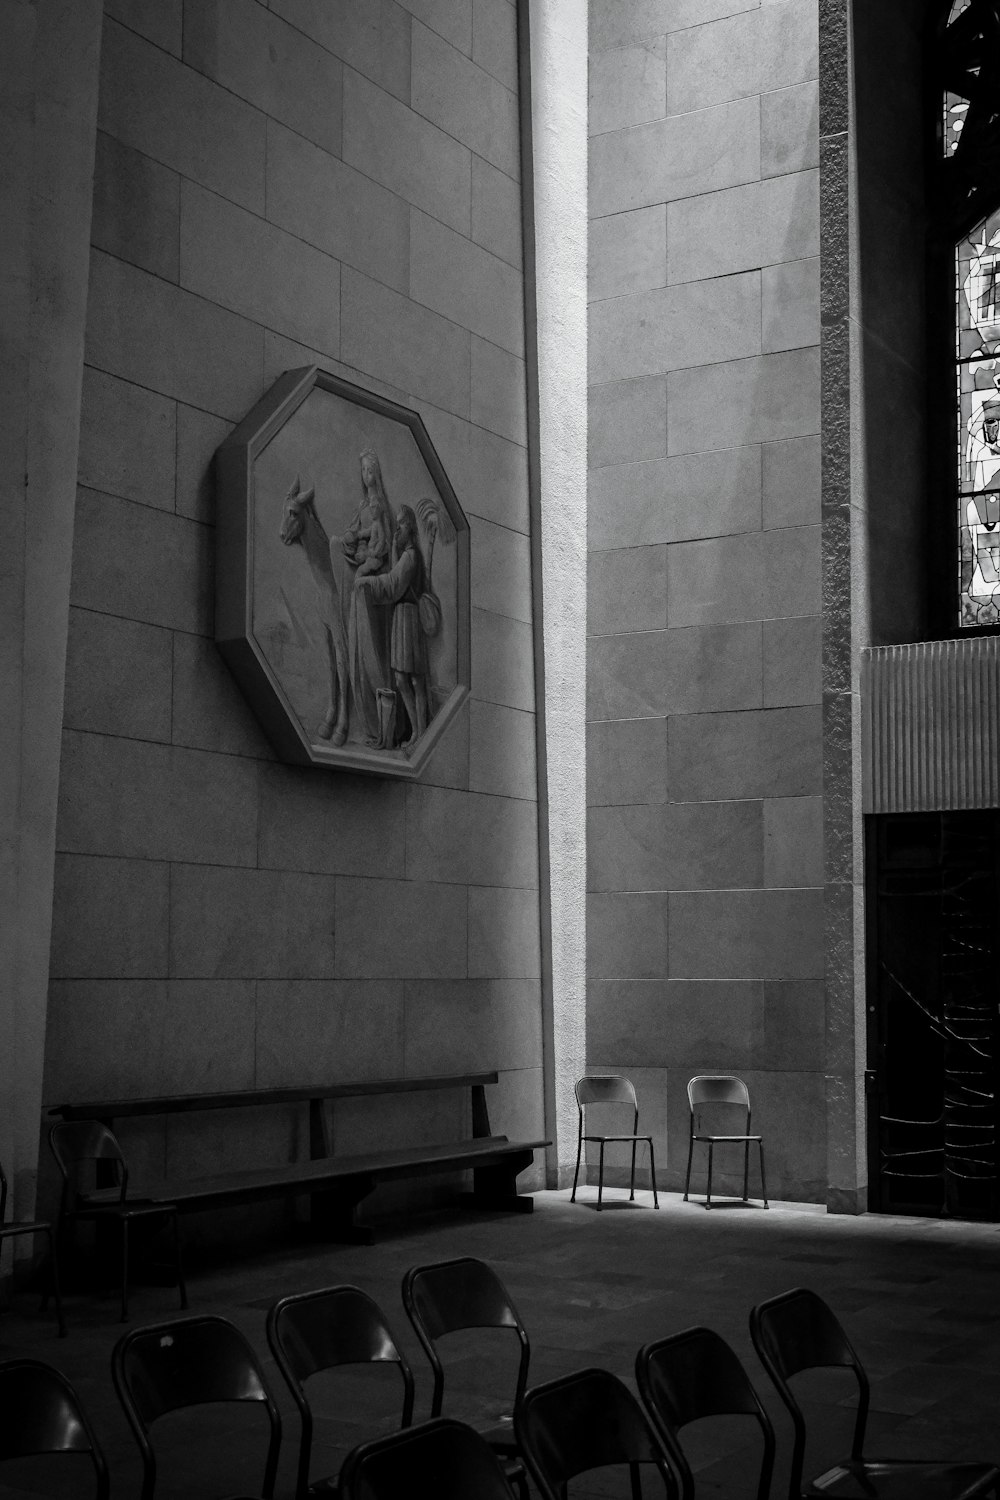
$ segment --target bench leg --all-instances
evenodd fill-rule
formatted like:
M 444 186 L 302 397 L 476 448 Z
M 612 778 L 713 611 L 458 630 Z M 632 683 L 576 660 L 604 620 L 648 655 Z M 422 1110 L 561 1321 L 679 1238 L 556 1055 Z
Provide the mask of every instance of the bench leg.
M 533 1211 L 534 1201 L 532 1197 L 517 1194 L 516 1177 L 534 1162 L 534 1154 L 531 1150 L 511 1156 L 498 1166 L 473 1168 L 473 1191 L 462 1196 L 463 1207 L 529 1213 Z
M 371 1194 L 376 1184 L 372 1176 L 344 1178 L 336 1187 L 311 1194 L 311 1218 L 314 1229 L 322 1238 L 349 1244 L 374 1244 L 374 1233 L 371 1227 L 359 1223 L 357 1219 L 358 1205 Z

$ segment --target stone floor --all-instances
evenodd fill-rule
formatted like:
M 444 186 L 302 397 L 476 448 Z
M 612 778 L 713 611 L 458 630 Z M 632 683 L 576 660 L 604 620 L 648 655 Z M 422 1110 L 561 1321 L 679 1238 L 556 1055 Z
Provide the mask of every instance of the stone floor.
M 439 1212 L 403 1226 L 387 1224 L 374 1248 L 329 1248 L 296 1242 L 191 1270 L 191 1310 L 217 1312 L 233 1319 L 266 1357 L 264 1318 L 271 1300 L 291 1291 L 346 1281 L 360 1285 L 380 1302 L 413 1364 L 417 1380 L 417 1418 L 427 1415 L 430 1379 L 399 1302 L 400 1279 L 408 1266 L 468 1253 L 492 1261 L 513 1295 L 532 1337 L 531 1384 L 589 1364 L 606 1366 L 630 1380 L 635 1352 L 643 1342 L 700 1322 L 715 1328 L 735 1345 L 775 1417 L 780 1462 L 773 1493 L 782 1496 L 790 1430 L 748 1342 L 747 1313 L 753 1303 L 795 1285 L 810 1285 L 830 1300 L 847 1327 L 873 1380 L 869 1452 L 911 1456 L 1000 1457 L 1000 1303 L 997 1296 L 1000 1226 L 905 1219 L 832 1217 L 808 1206 L 704 1209 L 666 1194 L 656 1214 L 646 1193 L 631 1207 L 618 1192 L 599 1216 L 588 1203 L 570 1204 L 566 1193 L 538 1194 L 534 1215 L 510 1217 Z M 27 1355 L 56 1363 L 77 1386 L 109 1456 L 113 1500 L 139 1495 L 135 1446 L 115 1402 L 108 1358 L 121 1329 L 113 1294 L 103 1298 L 79 1293 L 68 1298 L 71 1337 L 60 1342 L 27 1293 L 0 1320 L 0 1358 Z M 259 1410 L 231 1407 L 165 1418 L 158 1430 L 159 1500 L 254 1493 L 263 1456 Z M 337 1466 L 337 1451 L 392 1426 L 400 1386 L 393 1370 L 355 1373 L 326 1382 L 319 1396 L 330 1415 L 320 1424 L 316 1474 Z M 514 1372 L 514 1340 L 502 1332 L 472 1339 L 457 1335 L 450 1377 L 456 1415 L 501 1409 Z M 729 1419 L 692 1431 L 690 1446 L 701 1497 L 753 1496 L 758 1453 L 743 1424 Z M 818 1441 L 809 1461 L 814 1472 L 848 1446 L 850 1427 L 849 1376 L 823 1377 L 811 1389 Z M 91 1493 L 74 1459 L 46 1461 L 44 1478 L 31 1480 L 20 1466 L 1 1496 L 49 1493 L 78 1497 Z M 297 1423 L 273 1366 L 267 1361 L 286 1426 L 278 1495 L 291 1497 Z M 146 1286 L 135 1289 L 132 1326 L 176 1315 L 172 1289 Z M 627 1494 L 614 1475 L 571 1486 L 572 1496 Z

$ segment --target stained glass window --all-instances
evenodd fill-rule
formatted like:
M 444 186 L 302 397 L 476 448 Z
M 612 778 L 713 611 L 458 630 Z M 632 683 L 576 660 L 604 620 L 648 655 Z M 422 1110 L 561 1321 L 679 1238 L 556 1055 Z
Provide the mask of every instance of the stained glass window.
M 958 454 L 961 625 L 967 627 L 1000 624 L 1000 210 L 977 225 L 971 234 L 959 243 L 956 254 L 957 398 L 959 411 Z
M 954 236 L 953 302 L 955 375 L 953 459 L 948 463 L 957 484 L 946 504 L 957 504 L 958 597 L 957 624 L 962 629 L 1000 626 L 1000 0 L 949 0 L 946 29 L 934 51 L 933 64 L 938 73 L 941 129 L 936 212 Z

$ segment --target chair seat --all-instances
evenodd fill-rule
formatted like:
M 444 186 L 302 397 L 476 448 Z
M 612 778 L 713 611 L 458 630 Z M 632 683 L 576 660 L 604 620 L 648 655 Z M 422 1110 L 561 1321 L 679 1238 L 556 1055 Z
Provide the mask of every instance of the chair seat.
M 692 1135 L 693 1140 L 704 1143 L 729 1143 L 762 1142 L 762 1135 L 752 1134 L 719 1135 L 699 1134 Z
M 806 1492 L 811 1496 L 828 1498 L 835 1495 L 840 1500 L 894 1500 L 898 1496 L 907 1500 L 967 1500 L 993 1488 L 1000 1479 L 1000 1469 L 988 1464 L 895 1460 L 848 1461 L 835 1466 L 814 1480 Z
M 597 1143 L 604 1142 L 612 1142 L 651 1141 L 651 1136 L 643 1134 L 604 1134 L 600 1135 L 583 1135 L 582 1139 L 587 1142 Z
M 50 1221 L 11 1221 L 0 1226 L 0 1238 L 38 1232 L 51 1232 L 52 1225 Z

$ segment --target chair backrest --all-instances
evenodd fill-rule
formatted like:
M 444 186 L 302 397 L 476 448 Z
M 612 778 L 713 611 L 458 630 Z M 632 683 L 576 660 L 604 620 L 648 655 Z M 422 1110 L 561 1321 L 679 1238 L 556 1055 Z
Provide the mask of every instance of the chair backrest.
M 359 1446 L 348 1455 L 340 1472 L 339 1493 L 343 1500 L 396 1500 L 405 1495 L 433 1495 L 436 1500 L 513 1500 L 513 1494 L 495 1456 L 484 1437 L 462 1422 L 441 1417 Z
M 87 1454 L 91 1460 L 95 1475 L 95 1497 L 105 1500 L 109 1493 L 107 1466 L 95 1434 L 71 1384 L 59 1371 L 41 1362 L 29 1359 L 14 1359 L 0 1364 L 0 1410 L 4 1414 L 0 1429 L 0 1460 L 10 1460 L 45 1454 Z
M 378 1303 L 357 1287 L 346 1285 L 286 1296 L 272 1305 L 267 1318 L 267 1339 L 276 1362 L 298 1407 L 302 1428 L 299 1461 L 299 1492 L 304 1494 L 308 1488 L 314 1418 L 303 1383 L 317 1373 L 347 1364 L 392 1363 L 399 1368 L 404 1388 L 401 1427 L 411 1426 L 414 1401 L 414 1382 L 410 1366 L 399 1349 Z
M 637 1108 L 636 1092 L 630 1079 L 622 1075 L 591 1075 L 580 1078 L 575 1085 L 575 1093 L 579 1109 L 589 1104 L 629 1104 L 633 1109 Z
M 676 1495 L 676 1482 L 668 1464 L 666 1451 L 635 1397 L 613 1373 L 591 1367 L 528 1390 L 514 1415 L 515 1430 L 523 1460 L 545 1500 L 559 1500 L 569 1479 L 584 1472 L 613 1465 L 630 1466 L 634 1493 L 638 1493 L 638 1465 L 652 1464 L 660 1475 L 667 1495 Z
M 469 1256 L 448 1261 L 410 1269 L 403 1278 L 402 1295 L 404 1306 L 432 1368 L 434 1382 L 432 1416 L 440 1416 L 443 1398 L 444 1370 L 435 1346 L 440 1337 L 462 1329 L 489 1328 L 511 1328 L 520 1341 L 520 1358 L 515 1397 L 515 1406 L 526 1388 L 530 1351 L 526 1329 L 506 1289 L 496 1272 L 484 1261 Z
M 683 1500 L 692 1500 L 695 1480 L 677 1433 L 690 1422 L 708 1417 L 745 1414 L 754 1417 L 762 1430 L 764 1448 L 758 1482 L 758 1500 L 766 1500 L 773 1472 L 775 1441 L 773 1428 L 737 1354 L 721 1336 L 706 1327 L 695 1327 L 644 1346 L 636 1357 L 636 1378 L 643 1401 L 680 1477 Z
M 116 1390 L 141 1451 L 144 1465 L 142 1500 L 150 1500 L 155 1488 L 155 1460 L 147 1431 L 156 1420 L 171 1411 L 211 1402 L 250 1401 L 264 1405 L 271 1428 L 262 1494 L 268 1500 L 273 1495 L 281 1433 L 280 1417 L 254 1350 L 239 1329 L 221 1316 L 201 1316 L 135 1329 L 122 1336 L 112 1353 L 112 1372 Z
M 746 1085 L 740 1078 L 730 1075 L 698 1075 L 689 1081 L 687 1087 L 689 1105 L 692 1112 L 701 1104 L 732 1104 L 741 1105 L 749 1111 L 750 1106 L 749 1093 Z
M 128 1174 L 127 1164 L 121 1146 L 109 1127 L 97 1120 L 60 1121 L 49 1128 L 49 1143 L 63 1182 L 63 1209 L 68 1208 L 73 1197 L 79 1192 L 81 1171 L 85 1165 L 100 1162 L 110 1162 L 116 1166 L 116 1176 L 123 1200 L 127 1190 Z
M 843 1367 L 853 1370 L 858 1386 L 859 1394 L 851 1456 L 858 1460 L 862 1457 L 869 1402 L 869 1386 L 866 1374 L 846 1334 L 832 1310 L 819 1295 L 809 1289 L 799 1288 L 772 1298 L 753 1308 L 750 1314 L 750 1333 L 755 1348 L 793 1422 L 794 1441 L 788 1494 L 797 1498 L 801 1493 L 806 1437 L 805 1415 L 790 1385 L 791 1378 L 803 1371 L 820 1368 Z

